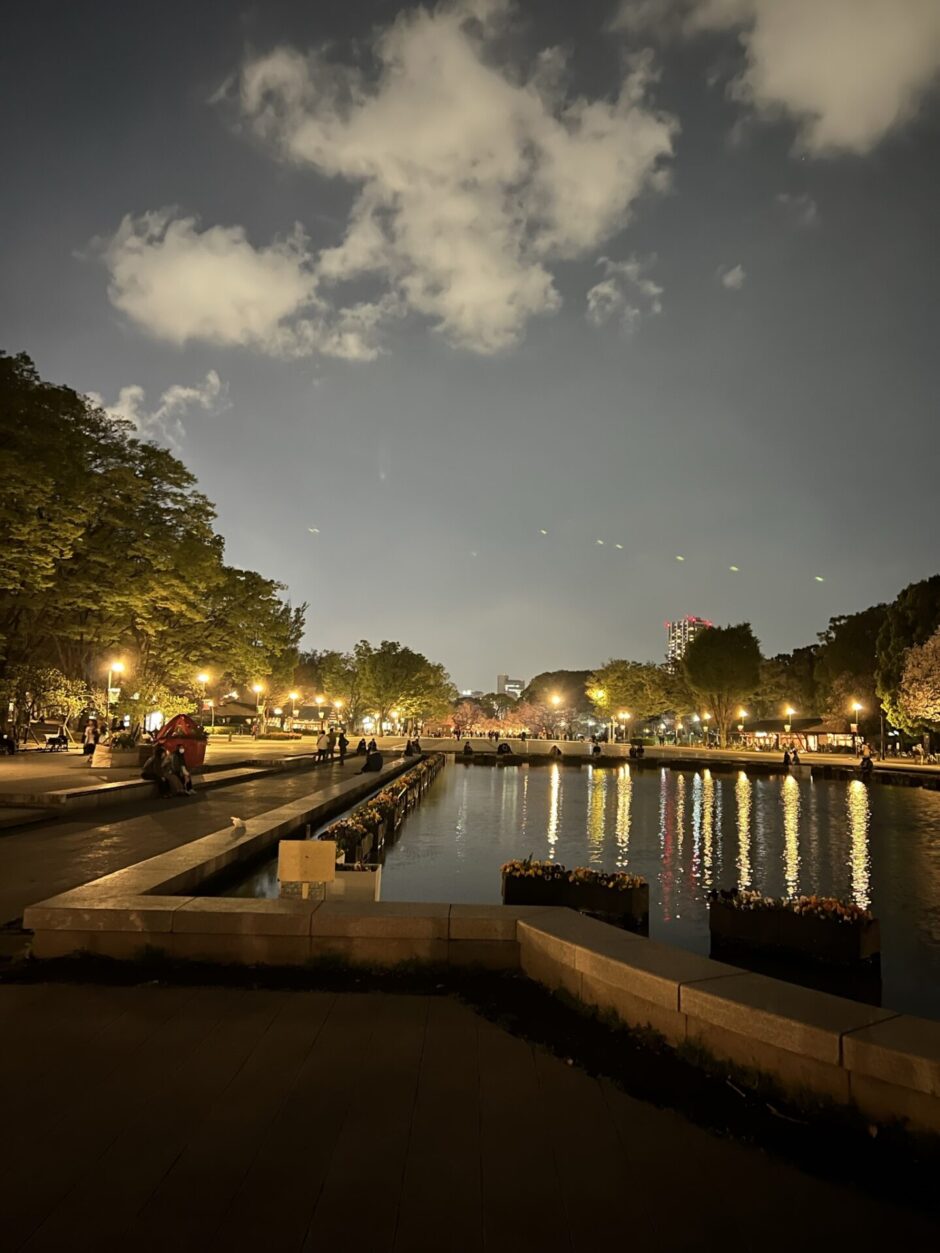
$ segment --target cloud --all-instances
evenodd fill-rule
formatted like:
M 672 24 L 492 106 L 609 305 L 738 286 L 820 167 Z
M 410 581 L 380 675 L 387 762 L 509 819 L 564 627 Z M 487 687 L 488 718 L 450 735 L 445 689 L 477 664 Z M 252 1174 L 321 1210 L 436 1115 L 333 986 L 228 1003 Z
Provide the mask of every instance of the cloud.
M 615 26 L 629 33 L 654 33 L 666 38 L 680 30 L 687 35 L 716 30 L 735 30 L 744 51 L 745 67 L 731 85 L 732 94 L 764 116 L 788 115 L 797 122 L 797 149 L 815 155 L 870 152 L 884 137 L 913 119 L 940 72 L 940 4 L 935 0 L 663 0 L 657 5 L 645 0 L 625 0 L 618 12 Z
M 343 239 L 317 256 L 314 267 L 320 300 L 351 282 L 376 284 L 379 294 L 373 307 L 380 323 L 389 312 L 419 314 L 451 343 L 481 353 L 495 353 L 518 343 L 530 318 L 554 312 L 561 304 L 551 264 L 582 256 L 627 226 L 639 196 L 662 185 L 664 162 L 671 156 L 675 125 L 646 102 L 653 71 L 648 57 L 631 63 L 610 99 L 569 94 L 565 58 L 559 49 L 545 49 L 526 67 L 507 61 L 501 37 L 513 11 L 507 4 L 455 0 L 431 10 L 419 7 L 403 11 L 392 24 L 378 32 L 364 59 L 370 68 L 338 63 L 320 49 L 307 54 L 283 47 L 245 63 L 238 85 L 238 105 L 255 132 L 283 158 L 349 184 L 355 193 Z
M 809 228 L 817 224 L 819 220 L 818 207 L 816 201 L 806 193 L 795 194 L 780 193 L 775 197 L 776 201 L 789 216 L 796 226 Z
M 747 276 L 744 266 L 739 263 L 729 267 L 723 266 L 718 269 L 718 276 L 723 287 L 727 289 L 737 291 L 742 289 L 745 283 Z
M 603 267 L 604 278 L 587 292 L 587 320 L 596 326 L 602 326 L 616 316 L 624 333 L 631 334 L 644 314 L 655 315 L 661 313 L 663 288 L 645 275 L 645 271 L 655 260 L 654 256 L 643 261 L 633 257 L 621 262 L 614 261 L 607 257 L 600 257 L 597 264 Z
M 88 393 L 88 399 L 111 416 L 130 422 L 140 438 L 165 444 L 174 451 L 179 451 L 186 434 L 182 419 L 189 412 L 199 409 L 216 414 L 228 407 L 227 388 L 215 370 L 209 370 L 199 386 L 173 384 L 163 392 L 158 405 L 152 410 L 146 409 L 146 394 L 144 388 L 135 384 L 121 388 L 115 405 L 107 405 L 98 393 Z

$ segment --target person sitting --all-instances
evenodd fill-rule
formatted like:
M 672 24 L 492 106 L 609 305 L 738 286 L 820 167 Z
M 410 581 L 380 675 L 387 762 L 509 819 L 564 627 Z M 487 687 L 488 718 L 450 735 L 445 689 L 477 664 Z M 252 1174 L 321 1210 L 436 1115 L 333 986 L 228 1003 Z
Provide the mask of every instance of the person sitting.
M 156 783 L 160 795 L 166 797 L 183 792 L 182 783 L 174 773 L 172 763 L 166 750 L 162 743 L 157 743 L 152 754 L 145 762 L 141 772 L 141 777 Z
M 415 754 L 419 754 L 423 752 L 422 748 L 419 741 L 417 735 L 413 741 L 413 746 Z
M 636 746 L 636 758 L 643 758 L 645 753 L 645 746 L 641 743 Z
M 366 741 L 363 736 L 359 741 L 356 748 L 356 755 L 366 755 L 367 751 Z
M 638 754 L 637 746 L 631 745 L 628 751 L 628 757 L 631 759 L 635 759 Z
M 563 754 L 559 746 L 556 743 L 551 749 L 549 755 L 554 758 L 561 758 Z
M 379 772 L 383 769 L 384 763 L 384 759 L 381 751 L 375 750 L 368 753 L 366 761 L 359 773 L 375 772 Z
M 512 755 L 512 749 L 509 743 L 505 741 L 498 744 L 496 751 L 498 755 Z
M 783 764 L 785 769 L 789 769 L 791 764 L 791 757 L 789 749 L 785 749 L 783 757 Z
M 374 737 L 370 739 L 367 747 L 367 751 L 369 754 L 374 753 L 378 750 L 376 741 Z
M 192 795 L 193 789 L 192 775 L 186 764 L 183 747 L 179 744 L 170 756 L 171 762 L 171 769 L 173 776 L 179 780 L 183 793 Z
M 800 765 L 800 760 L 798 750 L 795 746 L 791 751 L 791 763 L 794 767 Z
M 402 754 L 407 757 L 415 756 L 415 750 L 413 746 L 412 741 L 408 739 Z
M 863 778 L 867 778 L 871 776 L 873 771 L 873 760 L 870 754 L 863 756 L 860 762 L 860 771 Z
M 600 744 L 595 737 L 591 750 L 591 756 L 597 756 L 601 755 L 602 750 Z
M 469 740 L 468 739 L 465 743 L 462 751 L 464 756 L 472 756 L 474 751 Z

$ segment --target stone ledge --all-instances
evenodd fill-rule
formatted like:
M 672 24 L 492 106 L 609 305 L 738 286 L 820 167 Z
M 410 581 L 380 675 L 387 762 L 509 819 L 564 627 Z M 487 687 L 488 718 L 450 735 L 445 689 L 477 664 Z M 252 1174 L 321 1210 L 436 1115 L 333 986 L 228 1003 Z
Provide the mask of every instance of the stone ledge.
M 234 898 L 197 897 L 187 901 L 172 915 L 172 931 L 176 934 L 255 936 L 310 936 L 312 916 L 321 903 L 291 899 L 260 899 L 247 901 Z
M 379 902 L 372 904 L 363 904 L 354 902 L 326 901 L 312 914 L 311 933 L 314 938 L 357 938 L 411 940 L 448 940 L 450 905 L 444 904 L 397 902 Z
M 841 1041 L 845 1033 L 869 1026 L 895 1016 L 890 1012 L 757 974 L 741 973 L 737 975 L 683 986 L 680 995 L 680 1009 L 690 1017 L 750 1039 L 840 1067 L 842 1060 Z
M 907 1015 L 899 1015 L 874 1025 L 852 1031 L 843 1037 L 843 1063 L 854 1075 L 864 1076 L 917 1091 L 934 1098 L 940 1098 L 940 1022 Z
M 523 920 L 536 920 L 546 911 L 544 906 L 520 906 L 452 904 L 450 908 L 449 938 L 453 940 L 504 941 L 516 942 L 517 924 Z
M 50 902 L 31 907 L 24 914 L 24 926 L 36 932 L 52 931 L 170 933 L 175 913 L 190 903 L 189 898 L 181 896 L 159 897 L 114 897 L 88 905 L 80 902 L 56 904 Z

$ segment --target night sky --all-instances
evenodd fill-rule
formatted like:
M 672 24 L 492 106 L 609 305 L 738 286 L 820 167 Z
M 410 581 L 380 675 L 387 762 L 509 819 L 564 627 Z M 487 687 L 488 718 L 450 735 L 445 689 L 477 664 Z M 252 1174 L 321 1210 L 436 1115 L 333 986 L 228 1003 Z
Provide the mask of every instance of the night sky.
M 6 6 L 0 60 L 5 138 L 0 223 L 0 347 L 31 354 L 43 376 L 86 391 L 180 453 L 217 507 L 229 559 L 284 581 L 294 602 L 309 601 L 307 645 L 345 648 L 361 637 L 399 639 L 445 663 L 458 686 L 493 689 L 496 674 L 599 665 L 610 656 L 661 659 L 665 619 L 691 612 L 719 622 L 750 620 L 767 654 L 811 642 L 832 615 L 864 608 L 940 568 L 936 531 L 940 3 L 932 0 L 677 0 L 560 4 L 462 0 L 435 8 L 363 2 L 34 3 Z

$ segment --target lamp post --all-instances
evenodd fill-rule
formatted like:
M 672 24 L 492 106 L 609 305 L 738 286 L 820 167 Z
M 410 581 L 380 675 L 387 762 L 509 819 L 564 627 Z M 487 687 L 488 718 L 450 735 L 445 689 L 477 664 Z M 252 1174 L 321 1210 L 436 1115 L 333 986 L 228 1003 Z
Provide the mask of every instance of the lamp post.
M 215 704 L 214 700 L 210 699 L 207 702 L 210 711 L 210 715 L 211 725 L 214 729 L 214 710 Z
M 341 711 L 344 706 L 344 701 L 341 699 L 334 699 L 333 704 L 334 709 L 336 712 L 336 717 L 338 721 L 341 716 Z
M 389 711 L 389 716 L 392 720 L 392 724 L 393 732 L 397 734 L 395 729 L 398 725 L 399 711 L 396 707 Z
M 124 663 L 119 660 L 113 660 L 109 662 L 107 688 L 107 701 L 106 699 L 108 727 L 110 731 L 111 708 L 112 702 L 111 698 L 113 674 L 121 675 L 125 669 Z
M 743 739 L 744 729 L 744 724 L 748 714 L 745 709 L 741 708 L 738 712 L 739 723 L 738 724 L 738 731 L 742 738 L 742 748 L 744 745 Z
M 631 717 L 630 713 L 627 711 L 620 711 L 617 716 L 621 726 L 621 739 L 624 740 L 626 736 L 628 728 L 627 725 Z
M 864 707 L 856 700 L 850 705 L 854 715 L 854 720 L 850 725 L 852 736 L 852 746 L 853 756 L 857 751 L 857 742 L 859 723 L 859 714 Z
M 252 690 L 256 696 L 256 701 L 258 716 L 258 734 L 262 733 L 264 728 L 264 704 L 262 696 L 264 690 L 263 685 L 259 683 L 252 684 Z
M 702 713 L 702 721 L 704 725 L 703 731 L 705 746 L 709 748 L 709 729 L 708 724 L 711 715 L 708 713 Z
M 323 731 L 323 722 L 322 707 L 325 701 L 325 697 L 321 694 L 315 697 L 315 702 L 317 709 L 317 713 L 319 724 L 319 729 L 322 734 Z
M 557 719 L 558 711 L 561 701 L 561 696 L 556 693 L 549 698 L 554 709 L 555 718 Z M 554 720 L 552 729 L 553 733 L 553 738 L 557 738 L 557 721 Z
M 297 715 L 297 702 L 299 695 L 296 691 L 291 691 L 289 694 L 289 699 L 291 703 L 291 725 L 290 730 L 294 732 Z

